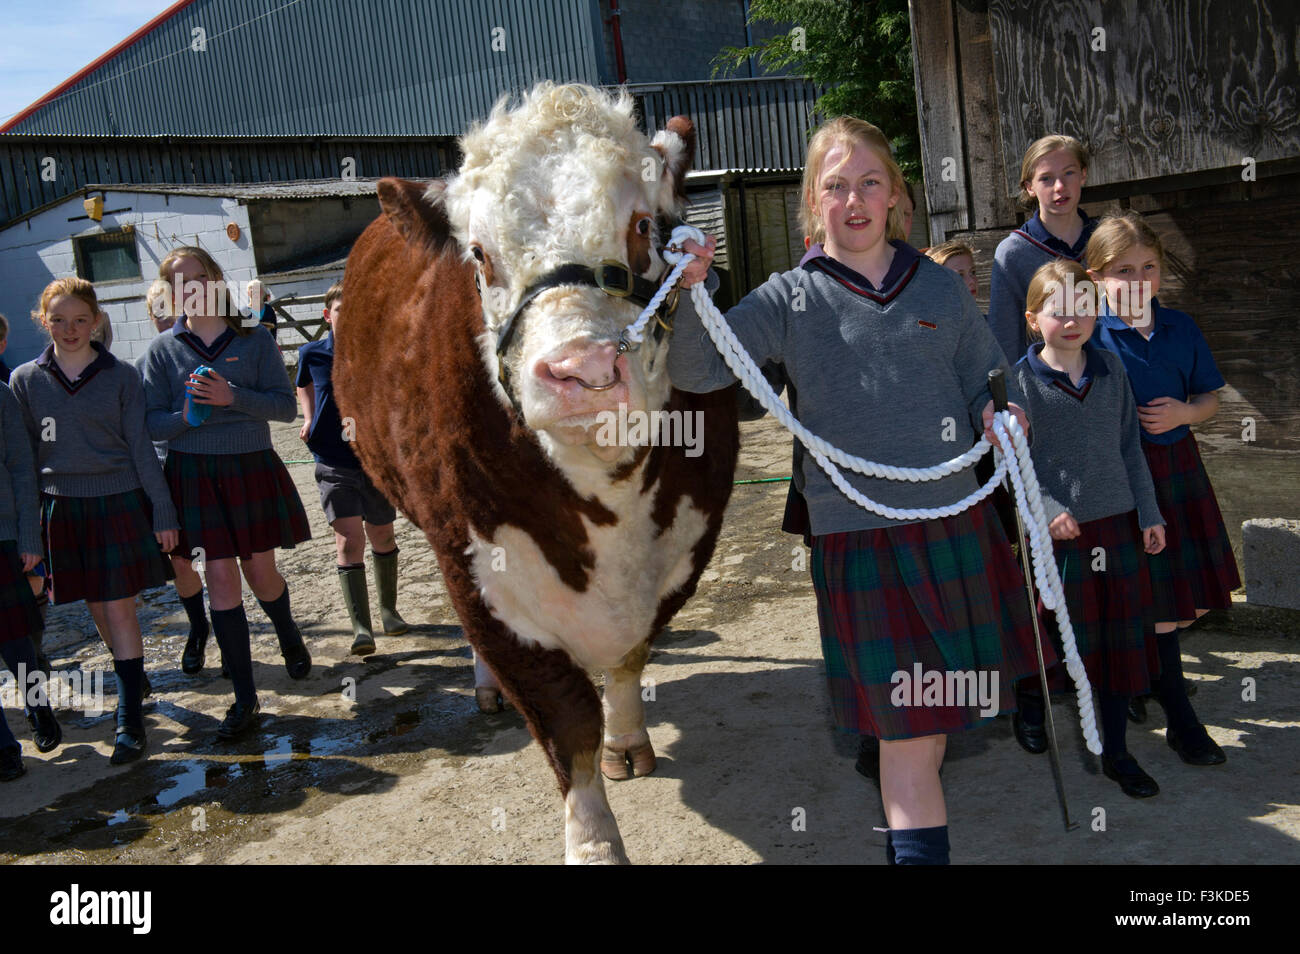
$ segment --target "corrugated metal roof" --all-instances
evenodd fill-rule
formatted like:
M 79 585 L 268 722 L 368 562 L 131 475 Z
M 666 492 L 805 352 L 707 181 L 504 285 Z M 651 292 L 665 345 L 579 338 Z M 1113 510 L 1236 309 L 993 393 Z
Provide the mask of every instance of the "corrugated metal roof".
M 441 0 L 431 3 L 402 0 L 195 0 L 175 5 L 171 10 L 3 128 L 3 132 L 52 135 L 353 136 L 454 136 L 484 114 L 502 93 L 526 89 L 541 79 L 601 83 L 596 55 L 601 35 L 592 0 Z
M 360 195 L 372 195 L 376 193 L 378 179 L 334 180 L 327 180 L 245 184 L 92 184 L 85 187 L 85 191 L 105 191 L 181 195 L 226 197 L 244 200 L 306 198 Z

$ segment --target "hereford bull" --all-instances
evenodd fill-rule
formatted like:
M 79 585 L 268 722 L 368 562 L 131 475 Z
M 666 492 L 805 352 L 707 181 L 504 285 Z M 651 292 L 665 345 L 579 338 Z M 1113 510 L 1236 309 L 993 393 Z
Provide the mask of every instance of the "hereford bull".
M 566 861 L 627 861 L 601 778 L 623 779 L 653 772 L 656 760 L 644 723 L 640 682 L 652 639 L 690 597 L 714 549 L 739 450 L 734 394 L 694 395 L 673 390 L 666 372 L 667 334 L 624 353 L 615 344 L 662 272 L 660 224 L 679 210 L 695 137 L 690 121 L 676 116 L 651 144 L 635 124 L 631 99 L 582 86 L 542 83 L 511 110 L 504 101 L 462 139 L 463 164 L 456 174 L 427 188 L 392 178 L 379 182 L 380 215 L 356 242 L 346 265 L 341 319 L 336 330 L 335 390 L 342 414 L 354 420 L 358 455 L 376 484 L 423 530 L 438 555 L 445 582 L 468 639 L 545 751 L 559 781 L 566 808 Z M 648 441 L 611 442 L 610 419 L 657 411 L 703 421 L 691 448 Z M 593 670 L 604 670 L 604 709 L 590 677 Z

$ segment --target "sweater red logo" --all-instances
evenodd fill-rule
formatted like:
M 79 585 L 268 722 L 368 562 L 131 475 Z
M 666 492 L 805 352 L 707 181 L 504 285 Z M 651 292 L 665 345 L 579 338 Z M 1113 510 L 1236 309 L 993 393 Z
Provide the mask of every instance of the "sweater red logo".
M 937 329 L 937 324 L 928 321 L 922 320 L 918 320 L 918 325 L 929 329 Z

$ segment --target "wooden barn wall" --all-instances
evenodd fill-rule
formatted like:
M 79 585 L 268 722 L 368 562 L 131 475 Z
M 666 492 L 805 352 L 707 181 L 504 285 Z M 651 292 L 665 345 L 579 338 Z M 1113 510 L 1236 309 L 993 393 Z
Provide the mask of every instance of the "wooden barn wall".
M 1245 183 L 1234 169 L 1179 175 L 1154 172 L 1137 180 L 1100 186 L 1091 168 L 1083 206 L 1093 216 L 1131 208 L 1143 213 L 1161 236 L 1168 256 L 1160 297 L 1163 304 L 1189 312 L 1207 338 L 1227 382 L 1217 417 L 1195 429 L 1240 559 L 1241 522 L 1252 517 L 1300 517 L 1300 323 L 1294 319 L 1294 303 L 1300 295 L 1300 247 L 1294 223 L 1300 220 L 1300 142 L 1296 141 L 1297 112 L 1291 107 L 1280 123 L 1291 137 L 1289 151 L 1260 167 L 1257 181 Z M 1035 112 L 1022 86 L 1009 103 L 999 96 L 991 61 L 996 58 L 991 12 L 1009 9 L 1076 19 L 1098 4 L 982 2 L 978 0 L 912 0 L 911 11 L 931 239 L 958 238 L 974 247 L 982 311 L 987 311 L 989 278 L 995 247 L 1025 216 L 1012 202 L 1022 150 L 1048 127 L 1029 131 L 1025 118 Z M 1207 41 L 1234 51 L 1226 60 L 1206 63 L 1220 96 L 1226 78 L 1259 61 L 1258 46 L 1284 51 L 1290 62 L 1260 68 L 1258 87 L 1273 97 L 1280 86 L 1273 78 L 1294 75 L 1295 22 L 1288 34 L 1257 44 L 1251 24 L 1294 15 L 1280 3 L 1210 4 L 1190 1 L 1181 5 L 1159 4 L 1146 17 L 1178 15 L 1178 24 L 1205 23 L 1207 15 L 1229 25 L 1232 38 Z M 1236 119 L 1201 123 L 1202 113 L 1192 113 L 1207 146 L 1198 156 L 1229 155 L 1231 168 L 1240 164 L 1238 145 L 1209 147 L 1216 136 L 1226 141 Z M 1123 41 L 1124 26 L 1113 29 L 1121 4 L 1105 4 L 1108 45 Z M 1130 116 L 1156 115 L 1135 100 L 1136 75 L 1126 85 Z M 1137 159 L 1113 161 L 1103 176 L 1148 159 L 1148 145 L 1137 146 Z M 1010 123 L 1021 123 L 1021 142 L 1004 142 L 1004 131 Z M 1140 85 L 1165 96 L 1164 87 L 1147 73 Z M 944 158 L 951 158 L 955 179 L 944 180 Z M 1246 424 L 1254 421 L 1254 441 L 1243 440 Z M 1240 105 L 1227 104 L 1229 115 L 1240 115 Z M 1195 50 L 1178 55 L 1187 63 Z
M 1172 0 L 1162 2 L 987 0 L 997 101 L 1007 108 L 999 110 L 1005 188 L 1010 195 L 1017 187 L 1019 159 L 1028 143 L 1048 133 L 1069 133 L 1090 148 L 1089 183 L 1101 185 L 1240 166 L 1245 156 L 1262 162 L 1300 155 L 1300 115 L 1295 98 L 1300 79 L 1296 56 L 1300 6 L 1289 0 Z

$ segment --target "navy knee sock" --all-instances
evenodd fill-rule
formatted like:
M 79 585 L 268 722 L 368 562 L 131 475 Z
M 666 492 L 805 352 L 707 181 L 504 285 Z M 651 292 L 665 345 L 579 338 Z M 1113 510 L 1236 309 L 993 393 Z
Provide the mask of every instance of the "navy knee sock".
M 302 637 L 291 615 L 289 592 L 286 580 L 282 594 L 276 599 L 272 601 L 263 601 L 259 599 L 259 603 L 273 624 L 282 650 L 296 648 L 302 644 Z
M 246 615 L 242 604 L 231 610 L 211 610 L 212 628 L 233 684 L 236 700 L 249 705 L 257 698 L 252 671 L 250 635 Z
M 182 597 L 181 601 L 189 619 L 192 637 L 201 639 L 209 634 L 210 630 L 205 611 L 202 588 L 190 597 Z
M 17 681 L 21 671 L 25 677 L 25 684 L 17 686 L 25 710 L 29 715 L 32 708 L 29 704 L 34 675 L 40 671 L 36 651 L 30 639 L 21 638 L 0 643 L 0 656 Z M 47 691 L 41 690 L 37 692 L 39 708 L 49 708 Z
M 1129 696 L 1102 692 L 1100 696 L 1100 715 L 1102 727 L 1103 754 L 1115 759 L 1126 752 L 1126 743 L 1127 713 Z
M 143 685 L 144 669 L 142 656 L 131 659 L 114 659 L 114 666 L 118 691 L 117 724 L 119 729 L 127 728 L 137 730 L 143 728 L 142 704 L 141 694 Z
M 1156 636 L 1161 670 L 1161 674 L 1155 687 L 1157 696 L 1166 713 L 1167 724 L 1177 732 L 1183 732 L 1199 725 L 1199 721 L 1187 696 L 1182 667 L 1179 633 L 1175 632 Z
M 910 829 L 891 829 L 886 855 L 892 850 L 897 865 L 949 865 L 949 848 L 948 825 L 935 827 Z

